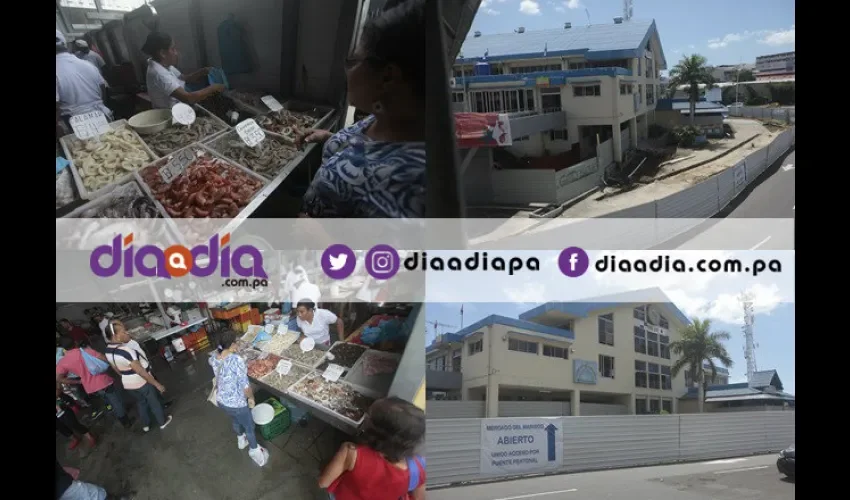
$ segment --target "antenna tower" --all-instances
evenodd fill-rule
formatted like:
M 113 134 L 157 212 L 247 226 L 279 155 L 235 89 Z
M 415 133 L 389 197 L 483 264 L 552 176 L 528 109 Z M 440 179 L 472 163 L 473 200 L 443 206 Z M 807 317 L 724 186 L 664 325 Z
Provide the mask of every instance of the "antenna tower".
M 744 310 L 744 325 L 742 329 L 745 338 L 744 355 L 747 362 L 747 381 L 751 382 L 754 374 L 757 370 L 755 353 L 756 345 L 754 339 L 753 328 L 754 320 L 753 297 L 751 293 L 743 292 L 739 298 Z
M 623 20 L 626 22 L 632 18 L 633 14 L 633 0 L 623 0 Z

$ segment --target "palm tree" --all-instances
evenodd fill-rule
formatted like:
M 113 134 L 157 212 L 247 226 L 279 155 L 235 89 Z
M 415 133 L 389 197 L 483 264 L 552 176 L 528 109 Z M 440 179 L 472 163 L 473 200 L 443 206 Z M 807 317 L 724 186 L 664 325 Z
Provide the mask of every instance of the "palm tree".
M 684 56 L 669 72 L 668 95 L 672 98 L 676 91 L 681 86 L 688 86 L 688 90 L 690 107 L 690 124 L 694 126 L 695 120 L 695 115 L 696 103 L 699 99 L 699 85 L 704 84 L 707 91 L 715 87 L 715 80 L 711 74 L 710 70 L 706 65 L 707 61 L 705 57 L 697 54 L 693 54 L 688 56 Z
M 705 395 L 709 381 L 713 383 L 717 377 L 715 359 L 725 368 L 732 368 L 733 362 L 723 343 L 732 337 L 727 331 L 711 331 L 711 319 L 701 320 L 693 317 L 691 324 L 686 326 L 680 333 L 681 339 L 670 343 L 670 350 L 679 357 L 671 368 L 672 376 L 677 376 L 683 369 L 687 368 L 691 375 L 691 379 L 698 382 L 698 410 L 701 414 L 704 410 Z M 709 365 L 710 379 L 706 378 L 705 364 Z

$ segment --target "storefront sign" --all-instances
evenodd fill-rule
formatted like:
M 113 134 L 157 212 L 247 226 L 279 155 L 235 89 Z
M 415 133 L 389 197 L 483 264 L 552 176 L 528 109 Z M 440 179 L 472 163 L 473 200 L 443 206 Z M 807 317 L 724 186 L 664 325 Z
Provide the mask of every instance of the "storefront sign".
M 481 473 L 485 475 L 505 475 L 551 471 L 560 468 L 563 462 L 563 445 L 562 418 L 555 417 L 541 418 L 482 418 L 481 429 L 481 452 L 480 463 Z

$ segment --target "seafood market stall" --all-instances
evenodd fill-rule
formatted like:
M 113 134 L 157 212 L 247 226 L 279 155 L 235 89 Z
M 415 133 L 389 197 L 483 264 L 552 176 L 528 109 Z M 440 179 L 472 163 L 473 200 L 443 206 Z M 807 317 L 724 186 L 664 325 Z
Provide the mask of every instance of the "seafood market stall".
M 411 402 L 415 401 L 418 386 L 409 391 L 400 381 L 412 378 L 421 383 L 424 378 L 423 353 L 415 360 L 416 343 L 422 344 L 424 351 L 424 328 L 418 333 L 413 327 L 422 312 L 417 304 L 403 309 L 409 316 L 378 315 L 356 330 L 362 334 L 348 342 L 335 341 L 331 346 L 305 345 L 299 341 L 300 333 L 288 330 L 286 319 L 261 326 L 252 326 L 238 342 L 239 354 L 248 364 L 248 375 L 254 384 L 308 412 L 331 426 L 349 434 L 356 433 L 370 405 L 377 399 L 390 395 L 398 396 Z M 407 349 L 413 352 L 410 356 L 406 355 Z M 370 326 L 380 323 L 382 328 Z
M 195 106 L 196 117 L 193 123 L 188 126 L 177 123 L 172 123 L 163 130 L 150 134 L 139 134 L 147 146 L 162 158 L 178 150 L 186 147 L 194 143 L 198 143 L 225 131 L 230 128 L 226 123 L 200 106 Z

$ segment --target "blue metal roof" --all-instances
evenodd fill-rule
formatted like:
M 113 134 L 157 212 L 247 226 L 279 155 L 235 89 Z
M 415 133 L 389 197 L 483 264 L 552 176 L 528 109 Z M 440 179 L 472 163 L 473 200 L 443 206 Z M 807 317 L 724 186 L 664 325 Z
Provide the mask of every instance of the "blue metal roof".
M 454 334 L 464 338 L 477 332 L 483 328 L 496 324 L 527 330 L 532 332 L 560 337 L 571 340 L 575 340 L 575 333 L 569 330 L 551 327 L 519 319 L 511 318 L 499 315 L 490 315 L 462 329 Z
M 426 354 L 431 352 L 438 347 L 443 345 L 447 345 L 453 343 L 459 343 L 463 341 L 463 337 L 455 333 L 448 333 L 442 335 L 442 341 L 438 343 L 436 338 L 432 343 L 426 347 Z
M 519 315 L 520 319 L 527 320 L 544 314 L 549 311 L 556 311 L 578 317 L 589 317 L 594 311 L 624 306 L 629 300 L 606 301 L 601 297 L 599 302 L 550 302 L 534 308 Z M 660 288 L 655 287 L 624 294 L 619 294 L 623 300 L 633 297 L 636 303 L 655 303 L 664 307 L 684 325 L 689 325 L 690 321 L 684 313 L 670 301 Z
M 555 29 L 517 33 L 494 34 L 466 38 L 456 63 L 469 63 L 478 61 L 485 56 L 488 61 L 568 56 L 582 56 L 591 61 L 596 61 L 642 57 L 646 45 L 653 34 L 658 34 L 655 21 L 630 20 L 629 22 L 584 26 L 577 26 L 567 29 Z M 666 61 L 662 49 L 658 59 L 661 69 L 666 69 Z
M 777 392 L 768 392 L 762 389 L 770 386 L 774 376 L 778 382 L 778 376 L 776 370 L 769 370 L 754 373 L 754 381 L 760 384 L 766 380 L 766 383 L 757 387 L 752 383 L 747 382 L 721 385 L 709 385 L 707 391 L 706 398 L 728 398 L 732 397 L 744 400 L 754 396 L 769 396 L 792 401 L 795 399 L 794 395 L 783 392 L 781 387 L 774 386 Z M 685 395 L 679 399 L 696 399 L 698 392 L 698 388 L 694 387 L 690 387 Z
M 760 389 L 772 385 L 779 391 L 783 390 L 783 386 L 776 370 L 767 370 L 761 371 L 754 372 L 752 380 L 749 384 L 750 387 Z

